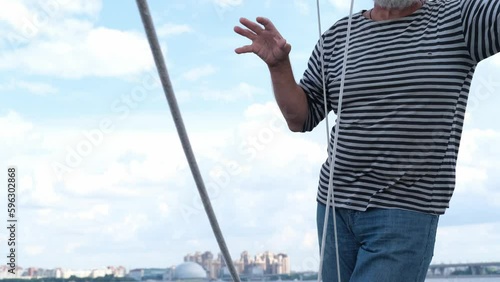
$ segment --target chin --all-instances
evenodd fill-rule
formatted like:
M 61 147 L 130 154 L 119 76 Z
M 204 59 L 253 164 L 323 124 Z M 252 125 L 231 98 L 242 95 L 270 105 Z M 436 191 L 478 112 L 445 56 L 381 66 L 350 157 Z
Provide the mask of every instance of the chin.
M 389 9 L 403 9 L 411 6 L 417 2 L 419 1 L 417 0 L 374 0 L 375 4 L 381 7 Z

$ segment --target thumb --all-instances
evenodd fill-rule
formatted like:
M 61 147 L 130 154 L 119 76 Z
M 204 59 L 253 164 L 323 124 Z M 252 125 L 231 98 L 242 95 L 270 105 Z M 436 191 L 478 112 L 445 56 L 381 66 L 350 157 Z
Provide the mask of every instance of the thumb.
M 280 49 L 281 49 L 285 52 L 288 53 L 291 51 L 291 45 L 285 40 L 287 39 L 282 38 L 278 40 L 277 43 Z
M 291 52 L 292 46 L 290 44 L 286 43 L 284 47 L 282 48 L 287 54 Z
M 276 42 L 279 48 L 283 48 L 282 49 L 286 47 L 286 45 L 289 45 L 286 40 L 286 39 L 279 37 L 281 38 L 276 39 Z

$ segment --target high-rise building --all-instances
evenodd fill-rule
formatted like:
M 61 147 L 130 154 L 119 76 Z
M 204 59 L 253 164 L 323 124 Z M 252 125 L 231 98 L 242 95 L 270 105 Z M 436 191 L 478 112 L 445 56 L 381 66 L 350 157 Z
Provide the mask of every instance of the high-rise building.
M 252 258 L 247 251 L 241 252 L 241 254 L 239 259 L 233 262 L 237 272 L 240 274 L 254 275 L 290 274 L 290 263 L 288 255 L 281 253 L 275 254 L 269 251 L 257 255 Z M 211 279 L 215 279 L 228 272 L 227 267 L 222 255 L 219 253 L 215 259 L 214 256 L 211 252 L 206 251 L 205 253 L 197 252 L 193 255 L 188 253 L 184 258 L 184 262 L 195 262 L 200 264 L 207 272 Z

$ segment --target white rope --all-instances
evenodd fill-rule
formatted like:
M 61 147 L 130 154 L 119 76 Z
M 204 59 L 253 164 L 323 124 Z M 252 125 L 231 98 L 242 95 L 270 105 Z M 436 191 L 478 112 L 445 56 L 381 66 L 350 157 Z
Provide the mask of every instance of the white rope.
M 320 264 L 318 274 L 318 282 L 322 281 L 322 273 L 328 221 L 330 206 L 330 200 L 332 204 L 332 213 L 334 229 L 334 235 L 336 255 L 336 265 L 338 277 L 338 281 L 341 282 L 340 263 L 340 258 L 338 248 L 338 237 L 335 204 L 335 197 L 333 191 L 333 185 L 332 181 L 334 174 L 334 170 L 336 157 L 338 137 L 340 128 L 342 104 L 347 64 L 348 52 L 350 40 L 354 1 L 355 0 L 351 0 L 350 14 L 349 16 L 343 62 L 341 81 L 337 111 L 337 116 L 336 127 L 334 137 L 333 148 L 330 150 L 330 130 L 328 118 L 327 95 L 325 75 L 324 48 L 324 40 L 322 34 L 320 11 L 320 1 L 316 0 L 320 44 L 320 52 L 322 73 L 322 77 L 324 101 L 324 105 L 326 125 L 326 132 L 328 152 L 330 167 L 329 181 L 325 213 L 323 227 L 322 239 L 320 255 Z

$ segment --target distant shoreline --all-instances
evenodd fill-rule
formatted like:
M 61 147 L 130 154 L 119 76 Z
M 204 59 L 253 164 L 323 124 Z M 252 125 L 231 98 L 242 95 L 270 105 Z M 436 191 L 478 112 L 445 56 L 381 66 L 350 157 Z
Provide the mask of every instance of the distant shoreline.
M 457 279 L 478 278 L 500 278 L 500 274 L 493 274 L 489 275 L 485 274 L 487 275 L 431 275 L 426 277 L 426 279 Z

